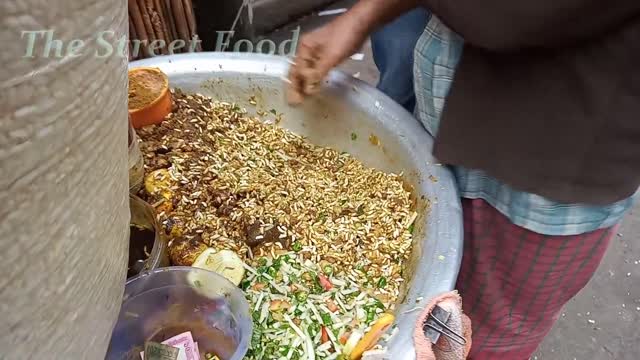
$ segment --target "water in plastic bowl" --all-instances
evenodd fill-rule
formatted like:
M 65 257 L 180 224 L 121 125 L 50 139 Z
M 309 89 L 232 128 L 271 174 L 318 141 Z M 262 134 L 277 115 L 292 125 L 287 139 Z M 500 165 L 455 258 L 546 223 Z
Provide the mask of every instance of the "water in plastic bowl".
M 242 291 L 223 277 L 210 271 L 188 267 L 173 267 L 158 269 L 143 273 L 127 282 L 119 319 L 113 332 L 108 352 L 104 360 L 141 360 L 140 354 L 146 341 L 160 342 L 190 330 L 200 350 L 200 359 L 205 359 L 206 354 L 216 355 L 222 360 L 241 360 L 247 352 L 252 332 L 252 323 L 247 302 Z

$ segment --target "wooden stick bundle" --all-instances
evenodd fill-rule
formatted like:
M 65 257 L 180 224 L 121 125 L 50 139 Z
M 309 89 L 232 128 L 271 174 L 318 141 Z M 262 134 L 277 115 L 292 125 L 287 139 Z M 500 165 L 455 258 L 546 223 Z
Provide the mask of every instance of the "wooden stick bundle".
M 136 39 L 138 38 L 135 27 L 133 23 L 132 18 L 130 15 L 128 19 L 129 27 L 129 39 Z M 135 60 L 136 59 L 138 54 L 134 54 L 133 52 L 132 43 L 128 41 L 128 57 L 129 61 Z
M 192 40 L 197 39 L 197 29 L 192 0 L 128 0 L 129 18 L 129 36 L 131 40 L 138 40 L 142 42 L 141 49 L 142 50 L 138 57 L 147 57 L 151 55 L 148 48 L 149 44 L 156 40 L 162 41 L 165 45 L 155 50 L 156 55 L 169 53 L 169 44 L 178 39 L 185 41 L 185 47 L 175 50 L 175 52 L 183 52 L 188 51 Z M 200 44 L 197 43 L 195 49 L 198 51 L 202 51 Z M 130 43 L 130 49 L 134 47 Z
M 136 0 L 129 0 L 128 3 L 129 17 L 131 20 L 131 22 L 134 26 L 134 30 L 131 32 L 136 34 L 138 38 L 132 38 L 129 40 L 140 40 L 144 44 L 148 44 L 149 40 L 145 26 L 142 17 L 141 13 Z M 149 55 L 146 46 L 142 46 L 141 52 L 142 52 L 141 56 L 148 57 Z
M 137 0 L 137 4 L 142 16 L 143 23 L 147 33 L 149 42 L 152 42 L 157 39 L 157 37 L 152 24 L 151 19 L 147 11 L 145 0 Z
M 163 32 L 165 37 L 165 39 L 168 43 L 172 42 L 175 38 L 174 38 L 169 30 L 168 22 L 167 17 L 165 14 L 164 7 L 162 0 L 154 0 L 154 11 L 157 15 L 159 17 L 159 21 L 162 27 Z
M 197 38 L 197 34 L 196 23 L 193 5 L 191 0 L 183 0 L 183 4 L 185 12 L 185 16 L 189 27 L 190 35 L 190 39 L 194 40 Z M 201 51 L 200 43 L 197 43 L 196 50 Z
M 153 30 L 155 34 L 156 39 L 161 41 L 159 46 L 162 46 L 158 49 L 161 54 L 167 54 L 167 50 L 168 42 L 163 31 L 161 21 L 158 15 L 154 10 L 154 0 L 145 0 L 144 2 L 146 13 L 147 13 Z
M 179 38 L 176 30 L 175 22 L 174 18 L 172 14 L 171 3 L 170 5 L 171 0 L 160 0 L 163 4 L 163 9 L 165 16 L 168 20 L 167 26 L 170 27 L 170 31 L 173 39 L 177 39 Z
M 188 25 L 184 9 L 182 0 L 171 0 L 172 13 L 174 17 L 176 24 L 177 31 L 180 38 L 186 41 L 190 40 L 190 34 Z

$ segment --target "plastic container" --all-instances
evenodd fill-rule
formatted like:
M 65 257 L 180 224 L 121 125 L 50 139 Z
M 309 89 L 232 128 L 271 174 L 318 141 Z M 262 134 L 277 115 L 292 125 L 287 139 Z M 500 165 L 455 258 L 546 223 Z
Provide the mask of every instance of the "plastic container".
M 205 360 L 205 354 L 210 353 L 217 355 L 221 360 L 239 360 L 243 358 L 248 349 L 252 333 L 252 323 L 248 304 L 242 291 L 220 275 L 206 270 L 188 267 L 169 267 L 142 273 L 127 282 L 119 318 L 113 332 L 108 352 L 104 360 L 139 360 L 145 341 L 161 342 L 180 333 L 191 331 L 200 351 L 200 358 Z M 192 281 L 194 273 L 200 281 Z
M 158 223 L 156 217 L 156 213 L 152 206 L 133 194 L 130 194 L 130 210 L 131 216 L 130 225 L 150 231 L 154 234 L 153 245 L 147 259 L 142 267 L 136 274 L 141 271 L 152 270 L 162 267 L 169 266 L 168 249 L 167 239 L 162 232 L 162 229 Z M 130 250 L 137 246 L 131 242 L 137 240 L 130 236 Z
M 129 119 L 128 147 L 129 183 L 130 193 L 135 194 L 141 189 L 144 181 L 144 162 L 140 146 L 139 139 Z
M 129 78 L 129 113 L 131 117 L 133 128 L 140 128 L 147 125 L 157 124 L 163 121 L 166 116 L 170 113 L 172 105 L 171 94 L 169 88 L 168 76 L 159 69 L 152 67 L 138 67 L 129 70 L 128 74 Z M 155 97 L 147 102 L 138 106 L 132 103 L 132 98 L 137 95 L 133 92 L 134 85 L 148 89 L 150 93 L 154 93 Z

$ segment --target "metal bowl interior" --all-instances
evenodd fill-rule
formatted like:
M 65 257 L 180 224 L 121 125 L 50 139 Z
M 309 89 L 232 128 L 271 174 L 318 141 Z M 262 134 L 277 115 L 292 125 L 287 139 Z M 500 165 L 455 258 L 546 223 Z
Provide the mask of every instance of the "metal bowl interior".
M 297 107 L 288 106 L 284 96 L 285 82 L 281 79 L 286 76 L 289 66 L 285 58 L 265 55 L 236 53 L 195 53 L 158 57 L 132 62 L 129 67 L 155 66 L 167 73 L 171 87 L 203 94 L 222 101 L 235 102 L 254 114 L 259 110 L 268 112 L 272 109 L 284 114 L 281 126 L 306 137 L 313 143 L 348 152 L 370 166 L 388 172 L 404 173 L 406 184 L 412 188 L 418 217 L 415 224 L 414 243 L 411 259 L 405 272 L 407 288 L 396 312 L 397 332 L 387 344 L 394 359 L 414 359 L 413 330 L 421 306 L 431 297 L 454 288 L 462 256 L 462 210 L 452 175 L 447 168 L 438 164 L 431 154 L 433 140 L 416 119 L 400 106 L 374 88 L 359 80 L 336 71 L 330 74 L 321 93 Z

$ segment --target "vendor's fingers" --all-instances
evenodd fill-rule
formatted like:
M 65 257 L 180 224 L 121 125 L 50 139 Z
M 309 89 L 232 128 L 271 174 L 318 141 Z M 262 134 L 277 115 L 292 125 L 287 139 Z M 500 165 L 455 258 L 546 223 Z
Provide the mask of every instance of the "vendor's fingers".
M 298 92 L 290 90 L 287 90 L 287 101 L 290 105 L 295 106 L 303 103 L 304 99 L 303 95 Z
M 291 105 L 297 105 L 301 104 L 304 100 L 305 96 L 302 91 L 293 87 L 289 86 L 286 90 L 286 98 L 287 102 Z
M 301 76 L 300 71 L 300 65 L 296 60 L 290 67 L 288 77 L 288 84 L 286 93 L 288 102 L 293 105 L 298 104 L 302 102 L 304 98 L 303 91 L 303 86 L 304 82 Z
M 301 42 L 299 46 L 297 51 L 296 58 L 298 62 L 303 62 L 307 64 L 312 64 L 321 58 L 321 53 L 322 45 L 318 43 L 314 40 L 308 38 L 304 38 Z
M 316 93 L 323 76 L 322 71 L 317 69 L 318 65 L 322 58 L 322 45 L 318 43 L 311 37 L 306 37 L 301 40 L 296 56 L 292 62 L 289 71 L 289 77 L 290 83 L 287 90 L 287 101 L 293 105 L 301 103 L 306 95 L 311 95 Z
M 287 89 L 287 99 L 289 103 L 294 105 L 301 103 L 306 95 L 310 95 L 315 93 L 312 84 L 317 83 L 318 76 L 316 71 L 304 62 L 296 61 L 296 64 L 291 66 L 289 72 L 289 83 Z
M 292 66 L 290 70 L 288 84 L 286 94 L 287 102 L 292 105 L 297 105 L 303 102 L 304 98 L 303 86 L 304 82 L 296 66 Z
M 288 87 L 286 93 L 286 98 L 287 102 L 291 105 L 297 105 L 301 104 L 304 100 L 304 95 L 299 91 L 290 87 Z
M 300 70 L 301 77 L 303 80 L 303 84 L 302 90 L 305 95 L 312 95 L 318 92 L 322 80 L 324 75 L 319 69 L 315 68 L 305 68 Z

